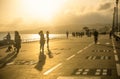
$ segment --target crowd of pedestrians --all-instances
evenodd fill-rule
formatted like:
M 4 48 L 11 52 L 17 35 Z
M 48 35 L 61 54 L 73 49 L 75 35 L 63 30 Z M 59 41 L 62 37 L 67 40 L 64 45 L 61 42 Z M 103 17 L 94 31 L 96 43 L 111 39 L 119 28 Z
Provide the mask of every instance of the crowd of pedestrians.
M 72 36 L 75 37 L 80 37 L 84 36 L 84 32 L 72 32 Z
M 94 37 L 94 41 L 96 45 L 98 41 L 98 36 L 99 34 L 97 30 L 92 31 L 94 32 L 85 32 L 87 33 L 83 32 L 72 32 L 72 36 L 75 37 L 83 37 L 85 34 L 89 37 L 91 37 L 92 34 Z M 66 31 L 67 39 L 68 37 L 67 33 Z
M 49 36 L 49 31 L 46 31 L 46 38 L 44 33 L 42 30 L 38 32 L 38 33 L 40 37 L 39 44 L 40 42 L 40 50 L 39 48 L 40 52 L 39 57 L 39 62 L 38 67 L 41 61 L 44 62 L 43 65 L 45 64 L 46 55 L 44 53 L 45 41 L 47 46 L 46 47 L 48 51 L 48 54 L 49 58 L 52 58 L 53 56 L 50 50 L 49 45 L 49 39 L 50 41 Z M 5 37 L 5 39 L 6 39 L 9 46 L 8 47 L 6 52 L 12 51 L 11 50 L 13 45 L 13 49 L 16 55 L 18 55 L 19 51 L 20 51 L 21 45 L 22 42 L 21 37 L 18 31 L 15 31 L 14 34 L 14 40 L 13 44 L 10 44 L 11 38 L 11 36 L 9 32 Z M 98 42 L 99 32 L 96 30 L 95 29 L 92 33 L 92 34 L 94 38 L 94 43 L 97 44 Z M 83 32 L 72 32 L 72 36 L 75 37 L 82 37 L 86 34 Z M 67 31 L 66 30 L 66 34 L 67 40 L 69 38 L 69 34 L 71 34 Z M 112 33 L 111 31 L 109 35 L 109 36 L 111 40 Z
M 42 30 L 38 33 L 40 37 L 40 50 L 42 53 L 44 53 L 44 45 L 45 45 L 45 41 L 46 41 L 47 48 L 49 50 L 49 31 L 46 31 L 46 37 L 44 35 L 43 31 Z M 18 31 L 13 32 L 15 33 L 15 36 L 14 36 L 14 42 L 13 41 L 14 51 L 16 51 L 16 54 L 18 54 L 21 47 L 21 42 L 22 42 L 21 37 Z M 7 40 L 8 44 L 10 45 L 8 46 L 7 53 L 8 51 L 11 51 L 12 48 L 12 45 L 10 44 L 11 36 L 10 36 L 10 33 L 8 33 L 5 38 Z M 84 32 L 72 32 L 72 35 L 73 37 L 83 37 L 85 34 Z M 94 41 L 96 45 L 98 40 L 98 35 L 99 33 L 97 32 L 97 30 L 96 30 L 93 32 L 93 36 L 94 36 Z M 68 37 L 69 37 L 69 32 L 68 31 L 66 31 L 66 36 L 68 40 Z M 111 36 L 110 36 L 111 37 Z M 46 39 L 45 39 L 46 38 Z

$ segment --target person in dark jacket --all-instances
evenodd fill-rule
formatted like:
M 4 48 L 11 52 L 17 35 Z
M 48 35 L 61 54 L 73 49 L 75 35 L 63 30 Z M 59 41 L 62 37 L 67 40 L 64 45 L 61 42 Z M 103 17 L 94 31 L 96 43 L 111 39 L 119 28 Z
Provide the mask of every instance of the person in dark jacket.
M 15 42 L 14 46 L 17 54 L 18 54 L 21 47 L 21 36 L 20 36 L 18 31 L 15 31 L 15 35 L 14 42 Z
M 97 30 L 95 30 L 93 34 L 94 36 L 94 41 L 96 45 L 98 41 L 98 34 L 99 34 Z

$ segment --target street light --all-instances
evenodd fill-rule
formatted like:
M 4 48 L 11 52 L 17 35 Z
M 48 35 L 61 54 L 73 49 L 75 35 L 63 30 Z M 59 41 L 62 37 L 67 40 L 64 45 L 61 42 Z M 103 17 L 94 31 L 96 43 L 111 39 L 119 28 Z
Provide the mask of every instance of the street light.
M 118 4 L 119 0 L 116 0 L 116 27 L 117 27 L 116 31 L 120 32 L 118 31 L 120 31 L 119 28 L 120 30 L 118 23 Z M 118 29 L 119 30 L 117 30 L 117 29 Z

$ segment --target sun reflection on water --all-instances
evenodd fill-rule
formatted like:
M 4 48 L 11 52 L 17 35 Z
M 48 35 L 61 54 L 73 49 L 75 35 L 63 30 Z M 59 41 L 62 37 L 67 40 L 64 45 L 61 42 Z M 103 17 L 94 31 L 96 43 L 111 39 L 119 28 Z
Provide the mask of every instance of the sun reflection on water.
M 22 36 L 21 34 L 22 41 L 25 42 L 36 41 L 40 40 L 40 38 L 39 34 L 23 34 Z M 66 36 L 63 34 L 49 34 L 49 39 L 51 39 L 62 38 Z M 46 40 L 46 34 L 44 34 L 45 38 Z

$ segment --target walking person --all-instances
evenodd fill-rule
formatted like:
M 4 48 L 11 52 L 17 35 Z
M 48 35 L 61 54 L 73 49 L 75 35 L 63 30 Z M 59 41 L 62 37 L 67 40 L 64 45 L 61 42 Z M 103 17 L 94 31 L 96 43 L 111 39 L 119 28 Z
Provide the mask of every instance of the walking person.
M 14 42 L 15 42 L 14 46 L 15 48 L 16 54 L 18 54 L 21 47 L 21 36 L 20 36 L 18 31 L 15 31 L 15 37 Z
M 49 49 L 49 31 L 46 32 L 47 44 L 47 49 Z
M 44 48 L 45 40 L 43 31 L 41 31 L 39 32 L 40 38 L 40 52 L 41 50 L 43 54 L 44 52 Z
M 96 29 L 93 34 L 94 36 L 94 41 L 96 45 L 98 41 L 98 31 Z

